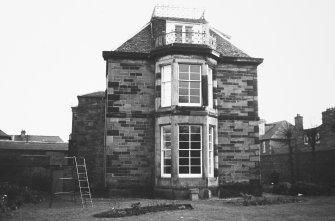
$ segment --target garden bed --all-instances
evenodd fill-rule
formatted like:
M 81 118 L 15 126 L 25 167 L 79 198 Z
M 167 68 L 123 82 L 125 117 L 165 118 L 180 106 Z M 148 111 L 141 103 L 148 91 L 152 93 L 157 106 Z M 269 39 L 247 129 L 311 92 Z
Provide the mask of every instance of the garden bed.
M 165 211 L 178 210 L 192 210 L 193 208 L 191 204 L 163 204 L 151 206 L 147 206 L 141 207 L 139 203 L 137 204 L 133 204 L 131 208 L 118 209 L 114 209 L 94 215 L 94 217 L 99 218 L 114 218 L 131 216 L 135 216 L 144 214 L 148 213 Z

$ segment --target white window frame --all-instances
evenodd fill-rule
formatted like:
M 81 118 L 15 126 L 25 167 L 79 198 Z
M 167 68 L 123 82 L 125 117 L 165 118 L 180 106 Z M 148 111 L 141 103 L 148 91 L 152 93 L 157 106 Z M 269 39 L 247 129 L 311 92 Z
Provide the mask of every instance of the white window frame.
M 171 154 L 170 155 L 171 164 L 170 166 L 172 171 L 172 130 L 171 132 L 172 128 L 171 125 L 163 125 L 165 126 L 161 126 L 161 177 L 166 178 L 167 178 L 171 177 L 171 173 L 165 173 L 164 169 L 165 165 L 164 163 L 164 159 L 169 159 L 164 157 L 165 155 L 165 151 L 170 150 Z M 166 149 L 164 143 L 164 127 L 170 127 L 171 135 L 171 149 Z
M 168 65 L 161 66 L 161 107 L 167 107 L 171 106 L 172 96 L 171 90 L 172 86 L 172 67 L 170 64 Z
M 209 126 L 208 137 L 208 177 L 214 177 L 214 126 Z
M 207 71 L 208 79 L 208 106 L 209 108 L 213 108 L 213 69 L 209 67 L 208 67 Z
M 197 63 L 178 63 L 178 83 L 177 81 L 178 87 L 178 105 L 183 106 L 201 106 L 202 102 L 202 65 Z M 195 80 L 187 79 L 189 80 L 180 79 L 180 65 L 188 65 L 189 67 L 189 72 L 188 70 L 189 77 L 192 72 L 190 70 L 190 66 L 193 65 L 198 65 L 200 68 L 199 76 L 199 80 Z M 189 82 L 188 93 L 187 97 L 188 95 L 189 102 L 187 103 L 183 103 L 179 101 L 179 97 L 181 96 L 179 92 L 180 88 L 180 82 Z M 191 88 L 190 86 L 191 82 L 199 82 L 199 103 L 190 103 L 191 94 L 190 93 Z
M 203 141 L 202 134 L 202 126 L 200 125 L 178 125 L 178 160 L 177 158 L 178 166 L 178 171 L 179 177 L 184 178 L 197 178 L 202 177 L 202 169 L 203 165 L 202 154 L 202 139 Z M 190 146 L 189 149 L 179 149 L 179 136 L 180 132 L 179 127 L 181 126 L 189 126 L 189 128 L 192 126 L 196 126 L 200 128 L 200 149 L 195 149 L 198 150 L 200 153 L 200 173 L 198 174 L 192 174 L 190 169 L 189 174 L 180 174 L 179 169 L 179 158 L 180 160 L 179 151 L 182 150 L 188 150 L 189 152 L 189 159 L 191 159 L 191 155 L 190 155 L 192 150 Z M 189 167 L 191 170 L 191 164 L 189 160 Z M 191 137 L 191 133 L 192 134 L 190 131 L 189 136 Z M 191 138 L 190 140 L 189 142 L 191 143 Z

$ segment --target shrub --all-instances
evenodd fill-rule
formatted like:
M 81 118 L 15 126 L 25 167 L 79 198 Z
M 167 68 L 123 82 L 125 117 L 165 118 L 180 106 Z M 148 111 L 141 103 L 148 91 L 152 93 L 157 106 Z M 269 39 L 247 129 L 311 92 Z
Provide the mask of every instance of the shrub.
M 27 187 L 24 187 L 15 185 L 11 185 L 7 183 L 3 183 L 1 184 L 0 185 L 0 196 L 2 196 L 2 199 L 5 199 L 3 198 L 6 194 L 6 200 L 3 200 L 2 201 L 2 207 L 7 209 L 8 208 L 14 210 L 16 209 L 25 203 L 38 203 L 42 201 L 43 197 L 36 191 L 31 190 Z
M 221 184 L 219 188 L 219 198 L 235 197 L 242 196 L 239 194 L 243 193 L 244 194 L 249 194 L 255 196 L 261 196 L 262 194 L 262 187 L 259 180 L 250 180 L 249 182 L 233 183 L 229 183 Z

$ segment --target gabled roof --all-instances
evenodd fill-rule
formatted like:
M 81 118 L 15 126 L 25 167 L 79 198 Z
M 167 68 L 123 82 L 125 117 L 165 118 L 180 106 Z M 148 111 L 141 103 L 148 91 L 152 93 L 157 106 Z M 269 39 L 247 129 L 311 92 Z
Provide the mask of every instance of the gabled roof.
M 283 139 L 283 138 L 280 134 L 280 132 L 284 130 L 284 129 L 288 124 L 290 127 L 294 127 L 293 125 L 288 122 L 284 120 L 285 121 L 281 121 L 272 123 L 269 123 L 264 125 L 270 129 L 268 129 L 266 130 L 264 135 L 260 136 L 260 140 L 268 140 L 279 139 Z

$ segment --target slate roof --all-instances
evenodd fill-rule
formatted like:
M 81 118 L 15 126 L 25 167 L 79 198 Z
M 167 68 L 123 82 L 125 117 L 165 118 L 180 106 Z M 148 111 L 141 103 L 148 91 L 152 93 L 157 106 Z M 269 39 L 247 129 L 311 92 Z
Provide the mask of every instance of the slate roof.
M 1 130 L 0 131 L 0 137 L 11 137 L 5 133 Z
M 135 52 L 150 53 L 150 51 L 154 49 L 154 45 L 152 36 L 153 36 L 150 22 L 143 27 L 140 31 L 131 38 L 125 42 L 119 47 L 114 51 L 123 52 Z M 229 57 L 251 57 L 235 46 L 217 30 L 213 28 L 210 28 L 210 33 L 216 37 L 217 45 L 216 49 L 222 56 Z M 184 20 L 182 19 L 174 18 L 174 20 Z M 159 18 L 162 19 L 172 19 L 170 18 Z M 200 21 L 205 21 L 204 19 Z
M 14 135 L 13 137 L 13 141 L 18 141 L 33 142 L 50 143 L 64 143 L 64 141 L 58 136 L 49 136 L 31 135 L 26 135 L 23 137 L 20 135 Z
M 68 143 L 63 143 L 65 142 L 59 143 L 52 143 L 32 142 L 26 142 L 8 141 L 0 141 L 0 151 L 1 149 L 8 150 L 33 150 L 52 151 L 68 151 Z
M 140 52 L 149 53 L 153 48 L 152 49 L 151 35 L 152 37 L 150 23 L 148 23 L 145 27 L 134 36 L 128 40 L 115 50 L 115 51 L 128 52 Z
M 260 140 L 280 139 L 281 139 L 279 134 L 278 133 L 287 125 L 289 125 L 293 127 L 293 125 L 288 122 L 284 120 L 285 121 L 273 122 L 275 123 L 266 124 L 264 125 L 271 126 L 272 124 L 272 127 L 267 130 L 264 135 L 260 136 Z

